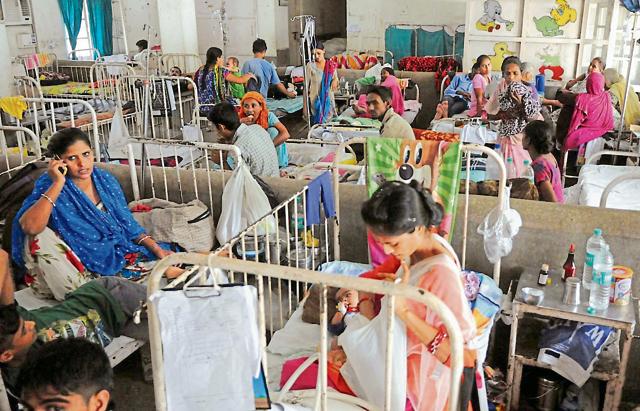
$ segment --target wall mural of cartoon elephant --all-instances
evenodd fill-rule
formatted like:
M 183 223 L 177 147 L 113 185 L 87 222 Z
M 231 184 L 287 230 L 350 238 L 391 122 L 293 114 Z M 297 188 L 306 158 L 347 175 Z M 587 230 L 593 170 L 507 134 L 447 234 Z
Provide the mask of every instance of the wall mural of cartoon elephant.
M 560 28 L 570 23 L 575 23 L 577 20 L 577 10 L 571 7 L 567 1 L 568 0 L 556 0 L 556 8 L 552 9 L 549 16 L 543 16 L 538 18 L 532 17 L 537 29 L 544 37 L 552 37 L 564 35 L 564 31 Z
M 484 3 L 484 14 L 480 17 L 476 23 L 476 29 L 482 31 L 493 32 L 501 29 L 503 24 L 507 31 L 511 31 L 515 23 L 502 17 L 502 6 L 498 0 L 486 0 Z

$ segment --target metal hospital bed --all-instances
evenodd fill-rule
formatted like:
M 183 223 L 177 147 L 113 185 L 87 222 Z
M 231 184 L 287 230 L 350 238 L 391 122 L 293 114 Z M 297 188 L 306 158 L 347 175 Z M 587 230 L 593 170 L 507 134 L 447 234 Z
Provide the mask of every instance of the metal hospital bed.
M 339 213 L 335 220 L 324 217 L 319 225 L 299 230 L 298 221 L 306 228 L 306 209 L 308 185 L 303 188 L 273 209 L 268 215 L 248 227 L 210 256 L 198 254 L 175 254 L 163 260 L 155 267 L 149 282 L 148 295 L 152 295 L 160 289 L 159 282 L 165 270 L 171 265 L 186 263 L 199 266 L 170 283 L 167 288 L 182 287 L 187 288 L 193 284 L 206 283 L 209 270 L 226 270 L 229 274 L 229 281 L 256 285 L 258 297 L 258 324 L 261 341 L 262 362 L 270 387 L 280 379 L 268 374 L 277 372 L 279 357 L 268 352 L 267 335 L 273 342 L 275 330 L 282 330 L 289 321 L 295 321 L 297 306 L 311 285 L 318 284 L 321 298 L 319 334 L 315 334 L 312 347 L 320 346 L 319 352 L 307 359 L 275 395 L 275 401 L 293 401 L 313 409 L 328 409 L 338 401 L 373 410 L 390 408 L 390 370 L 393 360 L 389 350 L 385 359 L 386 370 L 385 377 L 386 388 L 384 406 L 370 404 L 361 399 L 340 394 L 327 389 L 327 287 L 348 287 L 390 296 L 388 304 L 393 304 L 393 296 L 401 295 L 424 302 L 431 308 L 439 306 L 439 302 L 428 293 L 411 287 L 322 273 L 313 271 L 320 263 L 340 259 Z M 150 334 L 154 375 L 154 385 L 157 410 L 167 410 L 167 404 L 160 321 L 154 304 L 149 304 Z M 317 390 L 289 392 L 291 386 L 304 369 L 319 358 L 319 377 Z M 500 194 L 497 204 L 501 205 L 506 179 L 506 171 L 503 164 L 491 149 L 476 145 L 466 145 L 461 148 L 468 166 L 471 160 L 470 154 L 480 152 L 491 156 L 501 165 Z M 464 207 L 462 264 L 464 268 L 466 262 L 469 198 L 467 184 Z M 453 377 L 449 404 L 451 410 L 456 408 L 460 363 L 456 364 L 454 352 Z M 329 167 L 333 173 L 335 204 L 339 211 L 338 163 Z M 434 308 L 447 325 L 447 329 L 458 333 L 457 325 L 448 323 L 446 309 Z M 500 261 L 494 265 L 493 279 L 499 283 L 500 266 Z M 307 230 L 318 241 L 305 244 L 308 239 Z M 453 351 L 459 343 L 456 337 L 452 337 Z M 393 341 L 392 331 L 387 333 L 387 342 Z M 388 325 L 394 320 L 389 317 Z M 275 226 L 267 221 L 275 222 Z
M 585 165 L 581 168 L 576 185 L 565 189 L 566 202 L 570 204 L 585 205 L 595 207 L 629 210 L 640 210 L 640 167 L 633 165 L 622 166 L 597 164 L 598 159 L 604 155 L 626 158 L 630 161 L 640 159 L 640 154 L 636 152 L 604 150 L 595 153 L 587 159 Z

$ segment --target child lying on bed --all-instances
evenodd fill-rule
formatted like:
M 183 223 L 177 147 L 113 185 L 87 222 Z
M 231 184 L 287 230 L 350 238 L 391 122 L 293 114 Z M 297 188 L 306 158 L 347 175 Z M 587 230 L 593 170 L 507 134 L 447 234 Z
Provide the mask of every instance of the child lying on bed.
M 342 334 L 347 326 L 348 325 L 353 322 L 354 317 L 359 316 L 359 293 L 357 290 L 342 288 L 336 292 L 336 300 L 338 301 L 337 310 L 330 322 L 329 327 L 329 331 L 336 335 Z

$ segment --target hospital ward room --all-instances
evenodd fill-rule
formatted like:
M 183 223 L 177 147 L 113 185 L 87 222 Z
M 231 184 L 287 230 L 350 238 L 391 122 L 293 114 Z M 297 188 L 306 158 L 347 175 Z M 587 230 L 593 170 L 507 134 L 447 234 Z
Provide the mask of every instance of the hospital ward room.
M 640 309 L 640 283 L 634 279 L 640 265 L 640 56 L 640 0 L 0 0 L 0 157 L 0 411 L 640 411 Z

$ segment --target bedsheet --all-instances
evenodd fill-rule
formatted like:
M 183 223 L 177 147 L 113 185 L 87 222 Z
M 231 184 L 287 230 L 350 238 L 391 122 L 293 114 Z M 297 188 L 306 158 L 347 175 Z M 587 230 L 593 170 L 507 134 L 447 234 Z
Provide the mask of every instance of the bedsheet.
M 56 96 L 59 95 L 88 95 L 92 94 L 92 90 L 97 94 L 103 94 L 104 88 L 102 87 L 93 88 L 90 83 L 74 82 L 67 82 L 67 83 L 58 85 L 46 86 L 42 86 L 42 91 L 45 96 L 48 95 Z
M 303 106 L 303 96 L 298 96 L 292 99 L 284 98 L 286 99 L 277 99 L 267 98 L 267 107 L 270 111 L 275 112 L 277 116 L 282 116 L 296 112 L 302 110 Z
M 636 171 L 640 174 L 640 168 L 632 166 L 624 166 L 596 165 L 590 164 L 582 167 L 577 185 L 575 196 L 570 195 L 567 202 L 571 201 L 572 198 L 577 198 L 577 204 L 595 207 L 599 207 L 601 197 L 605 188 L 613 179 L 622 174 L 632 171 Z M 630 210 L 640 210 L 640 180 L 629 180 L 621 183 L 615 187 L 608 197 L 607 208 Z

